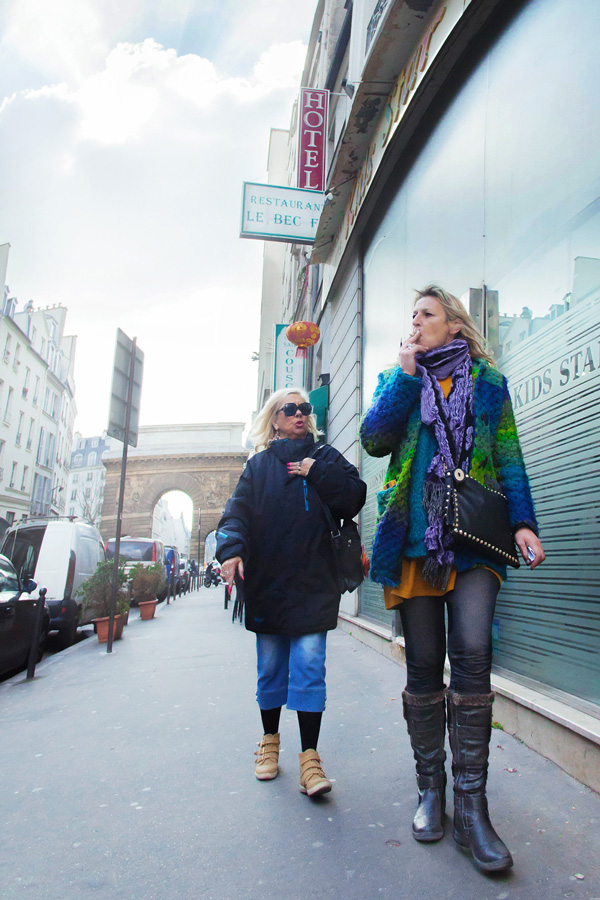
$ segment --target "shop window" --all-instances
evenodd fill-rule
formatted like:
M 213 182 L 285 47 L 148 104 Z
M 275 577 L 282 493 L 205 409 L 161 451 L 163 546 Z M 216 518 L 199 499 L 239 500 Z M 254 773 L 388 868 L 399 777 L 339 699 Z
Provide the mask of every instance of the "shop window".
M 415 149 L 415 161 L 410 171 L 400 170 L 381 195 L 385 198 L 364 235 L 363 410 L 370 401 L 380 371 L 396 358 L 399 341 L 408 334 L 414 289 L 435 280 L 469 304 L 470 288 L 493 291 L 498 299 L 497 361 L 508 382 L 550 565 L 510 572 L 499 596 L 493 635 L 496 667 L 516 677 L 576 696 L 582 705 L 600 705 L 600 620 L 598 567 L 600 479 L 597 462 L 597 412 L 600 400 L 600 205 L 596 148 L 600 125 L 600 100 L 594 87 L 600 81 L 600 61 L 594 36 L 600 33 L 600 5 L 594 0 L 581 0 L 574 18 L 571 0 L 534 0 L 526 4 L 440 114 L 422 146 Z M 361 612 L 369 617 L 390 623 L 377 587 L 361 588 Z M 364 456 L 362 474 L 370 484 L 382 483 L 386 461 Z M 366 545 L 377 518 L 372 490 L 361 519 Z

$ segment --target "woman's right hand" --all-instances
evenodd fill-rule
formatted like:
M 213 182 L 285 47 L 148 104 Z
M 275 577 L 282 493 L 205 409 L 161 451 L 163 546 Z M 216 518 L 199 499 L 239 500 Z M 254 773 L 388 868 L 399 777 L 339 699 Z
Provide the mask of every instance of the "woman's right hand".
M 413 329 L 407 339 L 401 344 L 398 358 L 398 362 L 404 374 L 412 376 L 416 376 L 416 365 L 415 354 L 422 353 L 426 352 L 426 348 L 419 343 L 419 337 L 416 331 Z
M 242 558 L 238 555 L 223 562 L 221 568 L 221 574 L 228 586 L 232 586 L 235 578 L 236 572 L 239 572 L 240 578 L 244 580 L 244 568 Z

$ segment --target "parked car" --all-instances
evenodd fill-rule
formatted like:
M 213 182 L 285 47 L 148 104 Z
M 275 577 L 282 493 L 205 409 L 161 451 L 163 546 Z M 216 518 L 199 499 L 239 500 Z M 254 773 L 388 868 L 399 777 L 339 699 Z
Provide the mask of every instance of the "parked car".
M 140 538 L 128 535 L 121 538 L 120 542 L 119 553 L 120 558 L 125 560 L 124 570 L 127 577 L 135 565 L 140 564 L 149 566 L 159 562 L 165 565 L 165 547 L 162 541 L 150 538 Z M 114 559 L 115 551 L 115 539 L 110 539 L 105 546 L 106 559 Z M 166 588 L 158 597 L 161 602 L 167 597 Z
M 81 584 L 95 572 L 98 562 L 104 559 L 104 550 L 100 533 L 97 528 L 82 521 L 65 518 L 47 519 L 31 519 L 12 527 L 6 532 L 0 552 L 11 560 L 22 582 L 33 578 L 41 588 L 47 588 L 46 602 L 50 612 L 50 629 L 59 631 L 59 645 L 65 647 L 71 645 L 76 638 L 78 626 L 91 622 L 92 612 L 85 613 L 82 608 L 82 600 L 75 595 Z
M 33 580 L 21 581 L 15 568 L 7 557 L 0 555 L 0 677 L 4 677 L 10 672 L 27 665 L 36 622 L 36 601 L 28 596 L 37 586 Z M 42 618 L 38 656 L 38 662 L 43 653 L 50 625 L 50 615 L 47 605 L 45 605 Z

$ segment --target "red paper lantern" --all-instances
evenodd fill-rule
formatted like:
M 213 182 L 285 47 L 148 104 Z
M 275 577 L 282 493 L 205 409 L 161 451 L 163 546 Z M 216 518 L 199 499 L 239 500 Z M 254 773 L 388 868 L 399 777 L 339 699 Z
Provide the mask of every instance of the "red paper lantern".
M 286 330 L 286 335 L 289 341 L 297 346 L 296 357 L 307 358 L 307 348 L 312 346 L 318 342 L 320 338 L 320 331 L 318 327 L 315 323 L 304 321 L 292 323 Z

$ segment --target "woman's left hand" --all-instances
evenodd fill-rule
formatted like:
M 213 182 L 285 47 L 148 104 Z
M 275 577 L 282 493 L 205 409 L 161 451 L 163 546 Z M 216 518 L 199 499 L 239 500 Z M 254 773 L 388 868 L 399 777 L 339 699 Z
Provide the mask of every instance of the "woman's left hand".
M 298 475 L 302 477 L 306 477 L 311 467 L 315 461 L 313 458 L 305 458 L 299 462 L 289 462 L 287 465 L 289 475 Z
M 515 541 L 527 566 L 532 569 L 542 563 L 545 559 L 545 554 L 539 539 L 532 530 L 526 527 L 522 527 L 515 532 Z M 533 551 L 534 555 L 533 559 L 529 559 L 529 547 Z

